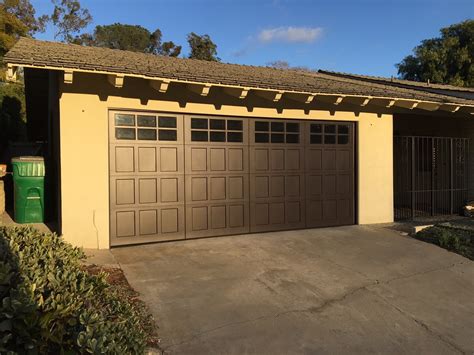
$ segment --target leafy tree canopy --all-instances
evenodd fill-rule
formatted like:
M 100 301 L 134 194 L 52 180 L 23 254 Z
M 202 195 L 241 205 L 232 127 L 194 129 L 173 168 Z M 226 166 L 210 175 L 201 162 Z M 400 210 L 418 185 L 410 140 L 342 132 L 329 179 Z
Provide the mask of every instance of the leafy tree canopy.
M 87 9 L 83 8 L 78 0 L 52 0 L 55 7 L 51 16 L 46 16 L 47 20 L 51 21 L 56 28 L 55 39 L 59 39 L 65 42 L 73 42 L 76 34 L 89 25 L 92 21 L 92 17 Z
M 408 55 L 397 65 L 398 73 L 402 79 L 421 81 L 428 81 L 453 85 L 470 87 L 474 87 L 474 20 L 468 20 L 440 29 L 441 37 L 423 40 L 420 45 L 414 48 L 412 55 Z
M 76 38 L 74 42 L 87 45 L 140 52 L 158 54 L 177 57 L 181 51 L 181 46 L 177 46 L 171 41 L 162 43 L 162 32 L 158 29 L 152 33 L 147 29 L 141 26 L 116 23 L 111 25 L 97 26 L 92 34 L 84 34 Z
M 34 8 L 28 0 L 5 0 L 0 3 L 0 56 L 3 56 L 14 44 L 19 37 L 24 36 L 31 36 L 37 32 L 41 32 L 44 31 L 46 18 L 43 16 L 39 18 L 36 18 Z
M 187 40 L 190 47 L 190 51 L 189 58 L 211 61 L 220 61 L 220 58 L 217 57 L 217 46 L 211 39 L 207 34 L 200 36 L 193 32 L 187 35 Z

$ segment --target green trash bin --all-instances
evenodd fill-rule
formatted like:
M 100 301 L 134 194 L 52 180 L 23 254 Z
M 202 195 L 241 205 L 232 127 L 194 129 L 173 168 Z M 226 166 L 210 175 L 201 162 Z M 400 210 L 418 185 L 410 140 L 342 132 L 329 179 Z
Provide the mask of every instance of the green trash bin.
M 14 220 L 18 223 L 39 223 L 44 222 L 44 182 L 45 170 L 44 159 L 41 157 L 34 157 L 26 156 L 24 157 L 17 157 L 12 159 L 14 191 Z

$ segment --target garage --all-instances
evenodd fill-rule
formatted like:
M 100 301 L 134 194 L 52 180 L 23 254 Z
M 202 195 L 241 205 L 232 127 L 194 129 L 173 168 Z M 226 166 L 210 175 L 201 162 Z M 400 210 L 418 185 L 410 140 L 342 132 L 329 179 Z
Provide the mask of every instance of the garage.
M 111 246 L 158 241 L 316 227 L 355 224 L 354 192 L 354 123 L 348 122 L 246 118 L 121 111 L 109 111 L 110 216 Z

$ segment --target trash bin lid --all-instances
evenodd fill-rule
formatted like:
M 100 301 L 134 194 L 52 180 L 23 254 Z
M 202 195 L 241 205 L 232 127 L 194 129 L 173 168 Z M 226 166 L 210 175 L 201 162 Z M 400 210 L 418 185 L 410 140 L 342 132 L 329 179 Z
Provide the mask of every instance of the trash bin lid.
M 21 157 L 16 157 L 12 158 L 12 163 L 15 162 L 33 162 L 37 163 L 38 162 L 44 162 L 44 158 L 40 156 L 19 156 Z
M 44 158 L 36 156 L 24 156 L 12 158 L 13 172 L 14 180 L 15 176 L 28 177 L 45 177 L 45 171 Z

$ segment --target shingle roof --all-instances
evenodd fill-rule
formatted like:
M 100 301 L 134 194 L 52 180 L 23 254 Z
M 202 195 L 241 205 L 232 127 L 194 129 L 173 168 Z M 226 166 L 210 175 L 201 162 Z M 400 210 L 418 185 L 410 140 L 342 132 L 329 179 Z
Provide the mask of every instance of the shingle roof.
M 396 78 L 390 78 L 357 74 L 322 70 L 318 70 L 319 73 L 327 74 L 333 76 L 349 78 L 365 81 L 393 85 L 401 87 L 410 87 L 416 89 L 435 89 L 447 91 L 467 92 L 474 93 L 474 88 L 468 87 L 462 87 L 444 84 L 433 83 L 412 81 L 410 80 L 404 80 Z
M 27 38 L 21 38 L 5 56 L 4 61 L 11 64 L 38 67 L 91 71 L 143 76 L 150 78 L 157 78 L 224 85 L 313 93 L 351 95 L 409 99 L 468 105 L 474 105 L 474 100 L 453 97 L 446 95 L 426 92 L 412 88 L 393 87 L 385 83 L 374 83 L 346 77 L 338 77 L 323 73 L 241 65 L 168 57 L 134 52 L 43 41 Z

